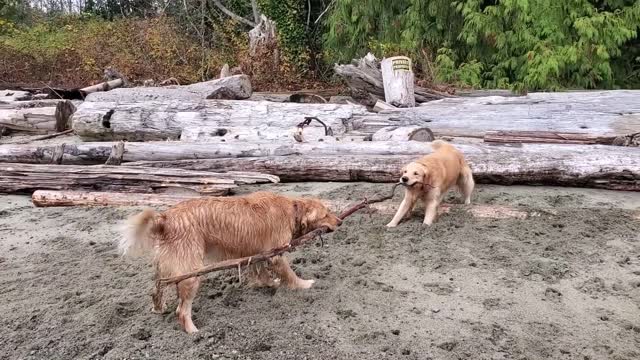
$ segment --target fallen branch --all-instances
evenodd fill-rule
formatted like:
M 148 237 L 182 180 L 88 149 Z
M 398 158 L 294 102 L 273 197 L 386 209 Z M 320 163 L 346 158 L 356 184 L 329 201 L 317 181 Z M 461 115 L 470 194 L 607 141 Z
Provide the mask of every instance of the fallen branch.
M 73 133 L 74 129 L 70 129 L 63 131 L 38 137 L 23 141 L 10 143 L 13 144 L 27 144 L 36 141 L 44 140 L 53 138 L 61 136 L 68 134 Z
M 328 227 L 321 227 L 295 239 L 291 240 L 289 244 L 275 248 L 267 252 L 253 256 L 227 260 L 215 263 L 204 267 L 196 271 L 190 272 L 179 276 L 168 278 L 161 278 L 156 281 L 157 286 L 165 286 L 173 283 L 177 283 L 186 279 L 217 271 L 235 268 L 245 267 L 256 263 L 265 261 L 273 257 L 278 256 L 291 251 L 300 246 L 311 241 L 325 233 L 329 232 Z M 389 195 L 370 200 L 366 199 L 348 209 L 339 215 L 339 219 L 344 219 L 370 204 L 381 202 L 393 198 L 396 189 L 399 184 L 395 184 L 392 189 Z
M 117 79 L 109 81 L 108 81 L 80 89 L 80 91 L 84 93 L 85 95 L 88 94 L 101 91 L 108 91 L 112 89 L 120 87 L 124 85 L 124 81 L 121 79 Z

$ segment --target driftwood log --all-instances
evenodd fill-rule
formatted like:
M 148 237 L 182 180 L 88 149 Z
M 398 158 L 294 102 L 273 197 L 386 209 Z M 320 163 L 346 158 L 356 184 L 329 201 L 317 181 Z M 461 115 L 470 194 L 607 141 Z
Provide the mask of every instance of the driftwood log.
M 420 126 L 430 128 L 436 136 L 471 137 L 482 138 L 489 131 L 538 131 L 588 134 L 592 136 L 619 137 L 640 132 L 640 91 L 623 90 L 602 92 L 536 93 L 521 97 L 452 98 L 434 101 L 416 108 L 389 110 L 384 110 L 377 114 L 368 112 L 363 106 L 331 104 L 305 104 L 235 101 L 193 101 L 97 102 L 85 102 L 79 106 L 73 117 L 74 130 L 85 140 L 124 140 L 133 141 L 178 140 L 185 128 L 198 128 L 206 134 L 227 127 L 268 127 L 289 131 L 307 116 L 317 117 L 332 127 L 334 134 L 372 134 L 384 127 L 395 126 Z
M 75 108 L 71 101 L 66 100 L 53 102 L 54 101 L 42 100 L 40 101 L 26 101 L 24 105 L 18 102 L 11 104 L 14 108 L 6 108 L 8 104 L 0 105 L 0 126 L 15 132 L 24 132 L 38 134 L 53 132 L 61 132 L 71 128 L 71 124 L 70 120 Z
M 624 146 L 640 146 L 640 132 L 623 136 L 601 136 L 589 134 L 577 133 L 568 133 L 541 131 L 487 131 L 483 138 L 484 142 L 491 143 L 544 143 L 567 144 L 580 144 L 589 145 L 594 144 Z
M 373 106 L 377 100 L 384 100 L 385 96 L 383 80 L 379 61 L 370 53 L 360 59 L 354 59 L 351 64 L 342 65 L 336 64 L 333 71 L 344 80 L 350 89 L 354 98 L 368 101 L 368 105 Z M 415 101 L 420 103 L 444 98 L 453 96 L 448 94 L 416 86 L 414 87 L 415 95 Z
M 32 96 L 30 92 L 19 90 L 0 90 L 0 102 L 12 102 L 17 101 L 30 100 Z
M 97 92 L 90 94 L 86 97 L 86 102 L 130 102 L 155 101 L 165 102 L 166 101 L 197 101 L 205 99 L 218 99 L 223 98 L 227 99 L 231 95 L 233 99 L 246 99 L 250 97 L 252 92 L 250 80 L 247 75 L 234 75 L 229 77 L 183 86 L 151 87 L 121 88 L 106 92 Z
M 640 191 L 640 148 L 625 148 L 595 145 L 591 146 L 569 145 L 529 144 L 518 146 L 505 146 L 482 144 L 475 145 L 457 145 L 464 153 L 474 173 L 474 177 L 478 183 L 510 185 L 551 185 L 585 187 L 620 190 Z M 401 167 L 423 154 L 403 155 L 329 155 L 309 154 L 304 156 L 283 156 L 172 161 L 164 162 L 141 162 L 128 164 L 132 166 L 154 166 L 215 171 L 226 171 L 241 170 L 261 172 L 277 175 L 284 182 L 319 181 L 346 181 L 397 182 Z
M 414 75 L 412 69 L 412 63 L 410 58 L 403 56 L 397 56 L 383 59 L 381 63 L 381 71 L 384 89 L 385 102 L 393 106 L 402 108 L 415 107 L 414 82 Z
M 156 166 L 209 171 L 253 171 L 277 175 L 284 181 L 350 181 L 395 182 L 401 167 L 408 162 L 431 152 L 430 144 L 413 141 L 368 141 L 355 143 L 326 142 L 281 144 L 269 142 L 257 143 L 222 143 L 216 144 L 167 142 L 125 143 L 120 161 L 124 163 L 137 162 L 134 166 Z M 479 143 L 455 145 L 463 152 L 470 163 L 476 178 L 480 183 L 505 184 L 536 184 L 592 187 L 625 190 L 640 190 L 640 148 L 595 145 L 533 144 L 506 145 Z M 76 164 L 104 164 L 112 153 L 113 142 L 59 145 L 0 145 L 0 162 Z
M 111 90 L 120 87 L 124 85 L 124 79 L 114 79 L 109 81 L 108 81 L 97 84 L 80 89 L 80 91 L 86 95 L 97 92 L 102 92 Z
M 78 166 L 68 165 L 60 166 L 4 163 L 0 165 L 0 193 L 19 193 L 32 192 L 39 189 L 58 190 L 78 189 L 146 193 L 173 191 L 185 191 L 196 194 L 219 195 L 226 195 L 239 184 L 245 184 L 275 182 L 280 181 L 277 177 L 270 175 L 242 172 L 236 172 L 220 174 L 216 173 L 195 171 L 187 171 L 180 169 L 166 169 L 119 166 Z

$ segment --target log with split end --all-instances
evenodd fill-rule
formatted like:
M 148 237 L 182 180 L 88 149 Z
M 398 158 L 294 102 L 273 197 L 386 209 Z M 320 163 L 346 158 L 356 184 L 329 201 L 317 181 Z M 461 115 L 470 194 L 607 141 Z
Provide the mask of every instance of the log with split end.
M 96 166 L 50 165 L 16 164 L 6 163 L 0 165 L 0 193 L 19 193 L 32 192 L 38 189 L 59 190 L 98 190 L 141 193 L 154 193 L 171 192 L 207 195 L 226 195 L 240 184 L 249 184 L 273 182 L 279 182 L 278 178 L 271 175 L 246 172 L 217 173 L 198 171 L 188 171 L 177 169 L 171 169 L 100 165 Z

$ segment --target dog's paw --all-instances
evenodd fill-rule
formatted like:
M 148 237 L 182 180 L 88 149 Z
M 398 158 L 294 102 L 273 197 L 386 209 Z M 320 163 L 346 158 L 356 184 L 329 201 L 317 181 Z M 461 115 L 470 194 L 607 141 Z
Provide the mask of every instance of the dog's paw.
M 301 289 L 308 289 L 312 287 L 315 282 L 315 280 L 299 280 L 297 284 L 296 283 L 296 288 Z
M 391 228 L 393 228 L 397 226 L 397 224 L 390 223 L 386 225 L 386 227 Z

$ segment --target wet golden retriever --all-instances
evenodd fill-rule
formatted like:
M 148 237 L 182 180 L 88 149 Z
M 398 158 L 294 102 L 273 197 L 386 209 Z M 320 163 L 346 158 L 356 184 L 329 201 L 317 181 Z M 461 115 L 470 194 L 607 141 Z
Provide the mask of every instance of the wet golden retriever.
M 419 198 L 424 202 L 425 210 L 424 224 L 430 226 L 436 218 L 437 208 L 448 191 L 456 185 L 464 197 L 464 203 L 469 204 L 474 186 L 474 182 L 471 170 L 464 158 L 463 154 L 452 145 L 440 140 L 436 140 L 431 143 L 434 152 L 420 159 L 405 166 L 402 170 L 400 181 L 405 187 L 405 196 L 397 212 L 387 227 L 396 227 L 402 219 L 409 216 Z
M 201 268 L 208 259 L 216 261 L 251 256 L 285 245 L 295 238 L 315 229 L 326 226 L 333 231 L 341 224 L 341 220 L 327 209 L 320 201 L 315 199 L 291 198 L 267 192 L 257 192 L 246 196 L 196 199 L 183 202 L 162 213 L 146 210 L 130 218 L 128 231 L 120 243 L 120 250 L 125 255 L 153 254 L 156 279 L 180 275 Z M 186 332 L 193 333 L 198 331 L 192 321 L 191 307 L 200 283 L 199 276 L 181 281 L 176 285 L 179 302 L 176 312 L 179 322 Z M 279 279 L 282 285 L 292 288 L 306 289 L 311 287 L 314 281 L 300 279 L 290 267 L 285 257 L 277 256 L 267 266 Z M 165 309 L 164 286 L 157 286 L 153 295 L 153 311 L 162 313 Z M 263 272 L 253 276 L 265 285 L 274 285 L 270 277 Z

